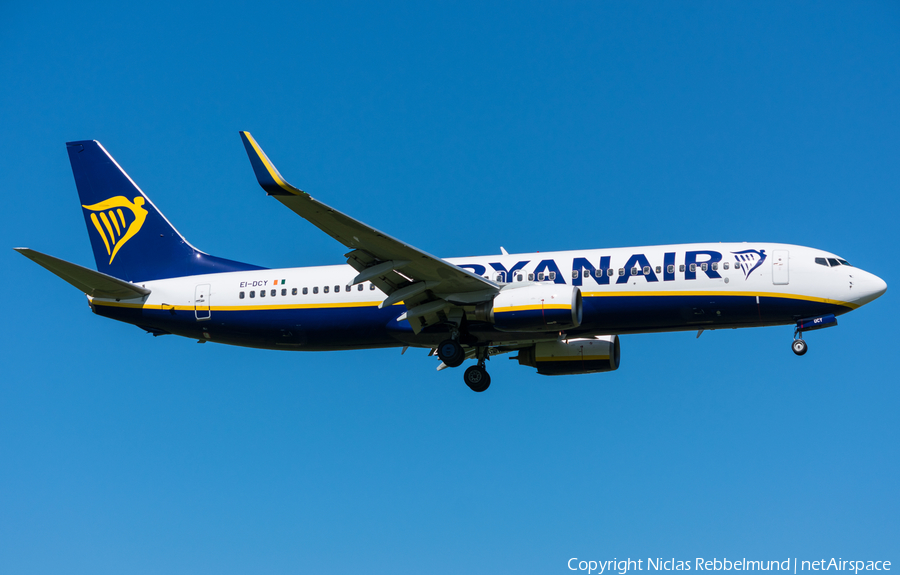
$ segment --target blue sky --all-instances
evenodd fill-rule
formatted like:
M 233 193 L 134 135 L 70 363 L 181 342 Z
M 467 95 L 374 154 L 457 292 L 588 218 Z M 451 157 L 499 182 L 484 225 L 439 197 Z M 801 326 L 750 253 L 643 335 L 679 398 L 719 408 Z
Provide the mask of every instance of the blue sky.
M 19 3 L 6 7 L 0 26 L 3 127 L 2 298 L 7 305 L 0 349 L 0 571 L 11 573 L 565 573 L 568 558 L 852 558 L 900 560 L 896 346 L 897 192 L 900 181 L 900 9 L 896 3 L 390 3 L 313 3 L 279 8 L 258 3 L 155 2 L 137 7 L 118 3 Z M 503 358 L 491 361 L 492 388 L 478 396 L 421 351 L 384 350 L 310 354 L 248 350 L 162 337 L 92 315 L 79 292 L 11 250 L 25 245 L 83 265 L 94 265 L 64 145 L 67 140 L 98 139 L 191 242 L 211 254 L 272 267 L 341 263 L 344 247 L 265 196 L 255 181 L 237 132 L 249 129 L 288 180 L 314 196 L 430 253 L 446 256 L 624 246 L 701 241 L 778 241 L 831 250 L 888 281 L 883 298 L 839 320 L 839 327 L 809 334 L 810 352 L 801 359 L 790 353 L 791 328 L 624 336 L 621 369 L 605 374 L 548 379 Z

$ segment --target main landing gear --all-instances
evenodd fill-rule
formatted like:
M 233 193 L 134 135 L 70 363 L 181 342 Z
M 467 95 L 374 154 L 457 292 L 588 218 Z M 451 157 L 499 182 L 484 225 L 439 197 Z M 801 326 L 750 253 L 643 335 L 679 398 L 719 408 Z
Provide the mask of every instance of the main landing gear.
M 487 390 L 491 383 L 491 379 L 485 367 L 485 363 L 489 356 L 489 348 L 485 347 L 477 347 L 476 350 L 477 365 L 468 367 L 464 374 L 464 380 L 468 387 L 474 391 L 479 393 Z
M 479 393 L 485 391 L 491 383 L 491 379 L 485 367 L 485 363 L 488 356 L 488 352 L 486 347 L 476 347 L 477 365 L 468 367 L 464 373 L 464 380 L 467 386 L 474 391 Z M 448 339 L 441 342 L 437 348 L 437 354 L 443 363 L 449 367 L 457 367 L 462 364 L 466 357 L 466 353 L 461 344 L 455 339 Z
M 469 388 L 476 392 L 484 392 L 490 385 L 491 379 L 483 364 L 483 360 L 477 365 L 471 366 L 467 368 L 464 374 L 464 379 Z
M 461 344 L 456 339 L 448 339 L 441 342 L 437 348 L 437 354 L 443 363 L 449 367 L 457 367 L 462 364 L 465 359 L 465 352 Z

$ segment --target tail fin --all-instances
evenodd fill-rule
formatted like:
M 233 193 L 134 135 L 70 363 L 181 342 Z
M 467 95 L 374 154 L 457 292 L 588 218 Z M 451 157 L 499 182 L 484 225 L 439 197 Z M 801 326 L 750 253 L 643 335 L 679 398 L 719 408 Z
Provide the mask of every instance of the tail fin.
M 131 282 L 222 272 L 264 269 L 260 267 L 211 256 L 194 248 L 172 225 L 102 146 L 98 141 L 67 142 L 67 148 L 93 250 L 98 271 Z

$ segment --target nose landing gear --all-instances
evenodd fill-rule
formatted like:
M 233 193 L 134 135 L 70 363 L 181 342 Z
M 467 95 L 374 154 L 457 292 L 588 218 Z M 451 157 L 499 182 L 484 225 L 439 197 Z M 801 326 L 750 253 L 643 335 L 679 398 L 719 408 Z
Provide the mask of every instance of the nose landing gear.
M 808 346 L 802 336 L 803 332 L 832 327 L 837 325 L 836 317 L 832 314 L 812 317 L 797 320 L 792 345 L 792 351 L 798 356 L 804 355 L 808 350 Z

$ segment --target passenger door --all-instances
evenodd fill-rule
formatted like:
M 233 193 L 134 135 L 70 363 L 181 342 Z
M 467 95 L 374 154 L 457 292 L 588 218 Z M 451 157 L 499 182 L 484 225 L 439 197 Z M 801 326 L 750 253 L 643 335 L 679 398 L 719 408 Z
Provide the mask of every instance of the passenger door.
M 773 254 L 772 271 L 772 280 L 774 285 L 787 285 L 789 282 L 789 252 L 786 250 L 774 250 Z

